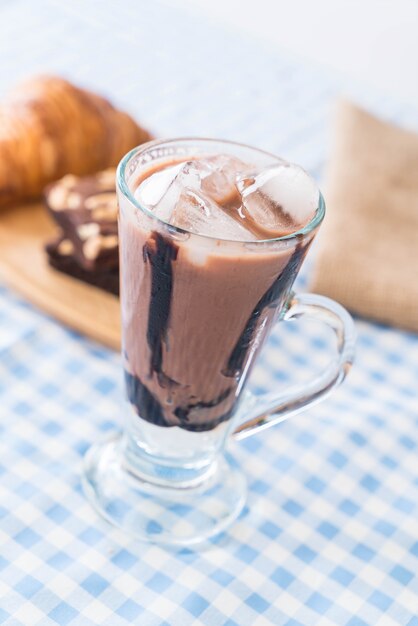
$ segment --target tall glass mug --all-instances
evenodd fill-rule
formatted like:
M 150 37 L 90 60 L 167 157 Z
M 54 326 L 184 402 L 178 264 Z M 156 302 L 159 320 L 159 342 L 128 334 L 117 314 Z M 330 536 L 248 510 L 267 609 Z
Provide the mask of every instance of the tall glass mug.
M 122 354 L 128 404 L 124 433 L 91 448 L 85 460 L 84 485 L 89 498 L 104 517 L 139 538 L 167 544 L 188 545 L 208 539 L 226 528 L 239 514 L 245 501 L 246 487 L 242 473 L 224 452 L 229 438 L 241 439 L 280 422 L 321 399 L 344 379 L 352 363 L 354 344 L 354 327 L 349 314 L 339 305 L 323 296 L 292 293 L 292 285 L 324 216 L 325 208 L 321 194 L 314 216 L 305 227 L 290 235 L 262 241 L 246 242 L 194 234 L 161 221 L 133 196 L 138 182 L 161 164 L 211 155 L 232 155 L 259 168 L 282 162 L 273 155 L 237 143 L 202 139 L 181 139 L 151 142 L 131 151 L 120 163 L 117 174 L 119 218 L 121 279 Z M 301 317 L 315 318 L 332 328 L 336 337 L 336 351 L 326 371 L 309 383 L 279 394 L 274 391 L 254 398 L 245 388 L 249 375 L 274 322 L 295 320 Z

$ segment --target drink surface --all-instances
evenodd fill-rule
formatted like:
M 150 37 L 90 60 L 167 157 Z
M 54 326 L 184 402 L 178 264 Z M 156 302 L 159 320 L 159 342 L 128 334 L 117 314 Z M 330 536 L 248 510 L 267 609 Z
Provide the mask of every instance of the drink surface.
M 281 161 L 259 172 L 252 166 L 226 154 L 184 161 L 168 161 L 146 171 L 137 181 L 133 190 L 136 200 L 150 212 L 146 215 L 134 207 L 121 207 L 120 230 L 123 347 L 128 398 L 140 418 L 157 426 L 176 426 L 189 431 L 208 431 L 231 418 L 248 374 L 273 322 L 284 307 L 294 280 L 314 234 L 298 236 L 269 245 L 259 241 L 296 233 L 312 219 L 318 205 L 318 190 L 307 174 L 296 166 Z M 187 232 L 172 232 L 167 223 Z
M 137 182 L 135 193 L 136 199 L 160 219 L 185 230 L 198 234 L 240 241 L 249 241 L 276 238 L 294 233 L 308 223 L 317 209 L 319 192 L 315 183 L 301 167 L 280 160 L 261 170 L 230 155 L 223 154 L 180 161 L 168 162 L 143 174 Z

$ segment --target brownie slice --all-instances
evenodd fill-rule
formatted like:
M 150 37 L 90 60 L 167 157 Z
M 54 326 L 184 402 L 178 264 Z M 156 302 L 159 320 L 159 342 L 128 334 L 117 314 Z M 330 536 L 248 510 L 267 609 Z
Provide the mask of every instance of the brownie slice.
M 117 217 L 118 211 L 115 184 L 115 169 L 109 169 L 94 175 L 85 177 L 77 177 L 73 175 L 68 175 L 47 187 L 44 193 L 44 201 L 50 213 L 62 231 L 63 238 L 70 241 L 74 247 L 70 257 L 76 259 L 81 268 L 90 271 L 101 271 L 105 269 L 117 269 L 119 264 L 118 251 L 118 232 Z
M 106 267 L 102 268 L 98 267 L 94 269 L 86 269 L 80 265 L 74 253 L 74 247 L 72 241 L 63 237 L 58 238 L 58 239 L 46 244 L 45 248 L 48 256 L 48 260 L 50 265 L 57 270 L 114 294 L 119 296 L 119 269 Z

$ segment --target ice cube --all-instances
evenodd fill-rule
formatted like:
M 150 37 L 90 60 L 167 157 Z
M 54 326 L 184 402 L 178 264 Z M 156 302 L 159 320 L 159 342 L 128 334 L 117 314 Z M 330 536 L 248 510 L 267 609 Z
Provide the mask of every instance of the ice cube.
M 135 193 L 136 199 L 145 204 L 160 219 L 167 222 L 171 222 L 171 216 L 180 196 L 185 188 L 200 190 L 201 182 L 199 173 L 194 166 L 193 161 L 178 163 L 160 170 L 144 179 L 140 184 Z
M 201 179 L 201 187 L 203 192 L 218 203 L 224 206 L 229 206 L 233 205 L 238 206 L 241 204 L 240 197 L 236 185 L 236 181 L 237 175 L 243 175 L 251 169 L 249 165 L 244 163 L 239 159 L 231 155 L 219 155 L 203 158 L 195 161 L 195 165 L 199 168 Z
M 249 241 L 255 238 L 242 222 L 238 209 L 241 205 L 241 198 L 235 183 L 237 171 L 245 172 L 245 164 L 237 159 L 226 155 L 202 157 L 176 165 L 176 170 L 171 166 L 153 174 L 140 184 L 136 196 L 138 200 L 145 202 L 157 217 L 162 220 L 191 232 L 227 239 Z M 165 178 L 158 177 L 166 171 Z M 159 187 L 159 194 L 155 188 Z
M 283 162 L 254 173 L 250 175 L 246 174 L 237 176 L 236 185 L 242 197 L 242 215 L 250 229 L 259 237 L 274 237 L 289 234 L 301 228 L 311 220 L 317 208 L 319 199 L 319 191 L 313 179 L 299 166 Z
M 196 189 L 200 188 L 200 180 L 199 175 L 192 166 L 192 162 L 181 162 L 164 168 L 155 172 L 144 179 L 139 185 L 135 191 L 134 195 L 137 200 L 148 208 L 152 209 L 160 219 L 168 221 L 172 208 L 175 204 L 184 186 L 186 185 Z
M 172 174 L 172 167 L 163 170 L 152 177 L 155 183 L 159 183 L 161 179 L 156 178 L 159 173 L 162 177 L 163 172 L 170 170 L 171 181 L 168 181 L 167 174 L 164 181 L 175 182 L 177 190 L 181 187 L 197 190 L 202 190 L 204 194 L 223 206 L 240 206 L 241 200 L 235 183 L 237 174 L 243 175 L 252 168 L 232 155 L 228 155 L 220 154 L 211 156 L 199 157 L 193 160 L 182 163 L 178 166 L 174 177 Z M 151 204 L 156 204 L 161 199 L 163 194 L 160 194 L 158 200 Z M 169 187 L 166 183 L 165 188 Z
M 213 199 L 201 191 L 197 191 L 187 188 L 182 191 L 176 204 L 170 218 L 170 223 L 193 233 L 224 239 L 242 241 L 251 241 L 255 238 L 239 218 L 237 212 L 230 212 L 221 208 Z M 233 218 L 235 214 L 237 219 Z

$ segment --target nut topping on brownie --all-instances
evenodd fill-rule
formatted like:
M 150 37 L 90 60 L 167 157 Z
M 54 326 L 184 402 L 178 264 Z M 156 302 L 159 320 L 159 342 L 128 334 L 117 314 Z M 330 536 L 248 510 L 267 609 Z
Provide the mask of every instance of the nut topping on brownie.
M 115 185 L 115 169 L 109 169 L 94 175 L 86 177 L 77 177 L 73 175 L 68 175 L 47 187 L 44 196 L 46 205 L 54 219 L 61 228 L 63 237 L 72 243 L 74 250 L 73 254 L 80 266 L 87 270 L 92 270 L 118 267 L 118 240 L 117 217 L 118 212 Z

